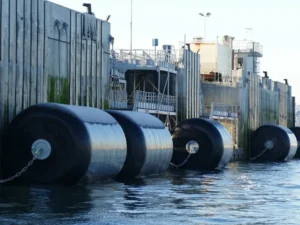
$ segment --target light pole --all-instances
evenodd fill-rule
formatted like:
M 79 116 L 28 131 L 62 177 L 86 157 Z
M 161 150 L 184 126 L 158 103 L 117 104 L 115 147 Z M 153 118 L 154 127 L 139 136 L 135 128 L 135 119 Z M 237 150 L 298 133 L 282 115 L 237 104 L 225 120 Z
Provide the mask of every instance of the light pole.
M 253 28 L 245 28 L 246 30 L 245 40 L 247 41 L 248 39 L 248 32 L 253 30 L 251 29 Z
M 130 54 L 132 54 L 132 13 L 133 15 L 132 8 L 132 0 L 131 1 L 131 14 L 130 29 Z
M 199 13 L 200 16 L 204 17 L 204 41 L 206 38 L 206 18 L 212 15 L 211 14 L 210 12 L 205 13 L 207 14 Z

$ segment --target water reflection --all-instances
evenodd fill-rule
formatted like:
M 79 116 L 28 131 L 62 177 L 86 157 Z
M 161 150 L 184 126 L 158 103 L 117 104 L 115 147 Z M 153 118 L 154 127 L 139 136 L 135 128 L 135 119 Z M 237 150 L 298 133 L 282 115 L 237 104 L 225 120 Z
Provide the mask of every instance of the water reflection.
M 127 211 L 128 210 L 133 210 L 131 211 L 137 210 L 142 208 L 146 208 L 147 205 L 145 200 L 142 197 L 141 193 L 138 189 L 146 185 L 146 183 L 144 179 L 140 178 L 141 179 L 137 179 L 125 182 L 124 195 L 124 205 Z
M 90 211 L 93 206 L 92 201 L 91 195 L 91 191 L 88 187 L 80 186 L 78 187 L 53 187 L 48 191 L 49 200 L 47 205 L 52 213 L 56 214 L 60 214 L 60 216 L 68 216 L 69 214 L 73 215 L 86 213 Z
M 300 172 L 300 160 L 286 163 L 254 164 L 237 163 L 231 164 L 222 172 L 215 171 L 203 173 L 191 171 L 171 170 L 163 176 L 132 180 L 125 182 L 109 182 L 99 185 L 68 187 L 53 186 L 49 187 L 5 187 L 0 190 L 0 224 L 46 224 L 57 225 L 126 224 L 130 225 L 141 224 L 149 225 L 154 224 L 292 224 L 299 224 L 300 218 L 299 214 L 300 204 L 300 179 L 298 179 Z
M 184 194 L 198 194 L 211 192 L 211 193 L 215 192 L 209 187 L 212 187 L 215 183 L 218 178 L 218 176 L 213 176 L 220 173 L 218 172 L 208 172 L 206 173 L 194 171 L 176 171 L 175 175 L 174 175 L 170 177 L 172 180 L 172 184 L 174 185 L 174 189 L 179 193 Z
M 27 213 L 31 210 L 32 206 L 31 203 L 30 188 L 28 187 L 11 187 L 7 188 L 5 187 L 1 187 L 0 192 L 0 215 L 7 214 L 23 213 Z
M 67 187 L 55 186 L 45 187 L 41 186 L 27 187 L 21 186 L 17 187 L 13 187 L 2 187 L 0 194 L 0 215 L 4 215 L 4 217 L 0 217 L 0 221 L 3 219 L 6 223 L 20 220 L 24 223 L 29 222 L 33 219 L 40 221 L 44 218 L 49 218 L 53 219 L 57 218 L 62 219 L 67 218 L 71 215 L 73 216 L 81 215 L 90 211 L 93 206 L 89 188 L 85 187 Z

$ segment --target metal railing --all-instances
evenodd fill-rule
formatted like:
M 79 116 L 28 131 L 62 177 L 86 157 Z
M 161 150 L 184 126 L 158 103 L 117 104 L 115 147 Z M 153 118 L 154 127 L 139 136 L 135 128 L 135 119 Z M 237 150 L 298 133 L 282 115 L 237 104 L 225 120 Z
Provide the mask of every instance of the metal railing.
M 127 93 L 126 91 L 112 90 L 111 89 L 109 98 L 110 104 L 110 108 L 128 108 L 128 98 Z
M 200 116 L 207 118 L 211 117 L 210 116 L 211 109 L 211 105 L 204 105 L 202 112 L 202 115 Z
M 238 50 L 248 52 L 256 52 L 262 54 L 263 54 L 263 47 L 260 43 L 252 41 L 233 41 L 233 48 L 234 50 Z
M 125 79 L 125 72 L 126 72 L 124 67 L 124 63 L 116 58 L 115 57 L 111 57 L 113 58 L 110 58 L 110 72 L 111 76 L 116 76 L 120 78 Z
M 234 145 L 234 149 L 238 149 L 239 144 L 240 146 L 239 139 L 239 106 L 223 104 L 223 103 L 212 102 L 210 106 L 205 105 L 207 106 L 204 107 L 206 116 L 209 112 L 209 118 L 212 119 L 219 121 L 229 132 L 231 134 L 233 143 Z
M 125 72 L 117 68 L 111 68 L 110 75 L 111 73 L 111 77 L 115 77 L 123 79 L 125 79 Z
M 153 92 L 137 91 L 136 91 L 133 99 L 134 108 L 163 111 L 171 112 L 175 112 L 176 107 L 176 97 L 174 96 L 167 95 L 161 94 L 157 94 Z
M 205 105 L 203 108 L 203 117 L 208 117 L 212 119 L 215 117 L 232 118 L 233 118 L 237 119 L 239 115 L 239 106 L 229 105 L 221 103 L 212 102 L 211 105 Z
M 230 105 L 225 104 L 221 103 L 212 102 L 211 105 L 210 118 L 216 117 L 233 118 L 238 118 L 239 107 L 238 106 Z
M 168 63 L 174 65 L 176 64 L 176 55 L 174 54 L 170 54 L 166 51 L 162 50 L 151 50 L 135 49 L 131 51 L 126 49 L 123 49 L 119 50 L 115 50 L 113 54 L 114 57 L 118 60 L 127 63 L 136 64 L 142 66 L 155 66 L 159 64 L 159 62 L 163 62 Z

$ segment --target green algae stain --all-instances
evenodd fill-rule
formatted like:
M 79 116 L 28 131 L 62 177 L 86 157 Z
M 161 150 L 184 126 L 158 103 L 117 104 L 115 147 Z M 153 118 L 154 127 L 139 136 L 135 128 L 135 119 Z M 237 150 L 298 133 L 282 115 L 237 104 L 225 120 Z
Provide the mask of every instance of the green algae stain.
M 104 102 L 104 110 L 106 110 L 110 109 L 109 99 L 108 101 L 107 98 Z
M 49 75 L 48 80 L 48 102 L 52 102 L 64 104 L 68 104 L 70 103 L 69 90 L 69 82 L 67 78 L 59 78 L 55 76 L 51 75 Z
M 67 78 L 62 78 L 60 79 L 60 83 L 62 87 L 62 88 L 60 96 L 60 103 L 65 104 L 70 104 L 69 88 L 69 82 Z
M 48 79 L 48 87 L 47 94 L 48 92 L 48 97 L 47 101 L 50 102 L 56 102 L 55 96 L 56 90 L 55 82 L 56 80 L 54 76 L 50 76 L 49 74 Z

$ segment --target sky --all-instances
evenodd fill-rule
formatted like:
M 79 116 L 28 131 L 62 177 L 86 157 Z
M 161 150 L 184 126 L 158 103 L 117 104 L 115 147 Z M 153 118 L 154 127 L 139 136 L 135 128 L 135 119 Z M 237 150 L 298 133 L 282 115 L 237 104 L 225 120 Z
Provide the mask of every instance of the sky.
M 176 47 L 184 40 L 184 36 L 186 33 L 186 40 L 190 41 L 196 36 L 203 36 L 204 30 L 204 23 L 203 18 L 198 14 L 210 12 L 211 16 L 206 20 L 206 40 L 216 40 L 218 36 L 229 35 L 235 37 L 235 40 L 241 40 L 245 39 L 246 33 L 246 28 L 253 28 L 248 34 L 248 38 L 258 42 L 263 46 L 263 56 L 261 60 L 261 70 L 267 71 L 270 78 L 276 81 L 282 82 L 286 77 L 292 86 L 292 93 L 296 98 L 297 104 L 300 104 L 300 88 L 297 87 L 300 82 L 300 72 L 296 67 L 300 62 L 300 42 L 298 41 L 300 30 L 299 26 L 300 16 L 300 0 L 227 0 L 132 0 L 133 16 L 133 48 L 146 49 L 152 49 L 152 38 L 159 38 L 159 45 L 170 44 Z M 111 33 L 115 40 L 115 49 L 130 48 L 130 0 L 50 0 L 56 3 L 78 11 L 84 12 L 87 10 L 81 5 L 84 3 L 91 3 L 93 11 L 98 18 L 102 19 L 106 19 L 107 15 L 111 15 L 110 21 L 111 25 Z

